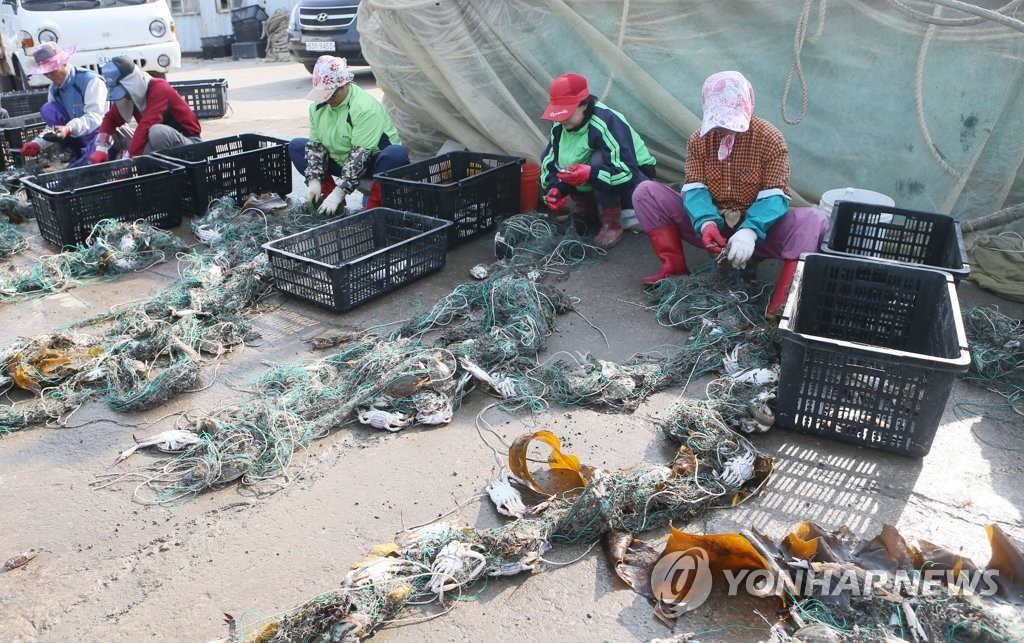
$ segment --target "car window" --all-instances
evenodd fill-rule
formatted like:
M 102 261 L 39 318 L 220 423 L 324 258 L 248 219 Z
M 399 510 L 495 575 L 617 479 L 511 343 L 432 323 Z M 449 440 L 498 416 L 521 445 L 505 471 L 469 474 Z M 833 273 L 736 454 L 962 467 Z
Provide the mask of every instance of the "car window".
M 158 2 L 163 0 L 23 0 L 22 7 L 27 10 L 34 11 L 50 11 L 81 10 L 145 4 Z

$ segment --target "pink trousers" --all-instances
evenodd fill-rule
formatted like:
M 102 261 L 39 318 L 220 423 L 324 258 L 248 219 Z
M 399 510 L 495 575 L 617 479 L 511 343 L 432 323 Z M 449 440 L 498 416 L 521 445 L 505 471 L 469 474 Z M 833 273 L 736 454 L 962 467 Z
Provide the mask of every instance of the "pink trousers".
M 754 258 L 792 260 L 806 252 L 819 252 L 829 222 L 825 215 L 814 207 L 790 208 L 782 218 L 769 228 L 765 239 L 756 241 Z M 684 209 L 682 195 L 668 186 L 654 181 L 646 181 L 639 184 L 633 194 L 634 211 L 644 232 L 672 225 L 678 227 L 682 240 L 699 248 L 703 248 L 700 236 L 694 229 L 690 218 Z M 724 228 L 720 231 L 726 239 L 734 233 L 734 229 Z

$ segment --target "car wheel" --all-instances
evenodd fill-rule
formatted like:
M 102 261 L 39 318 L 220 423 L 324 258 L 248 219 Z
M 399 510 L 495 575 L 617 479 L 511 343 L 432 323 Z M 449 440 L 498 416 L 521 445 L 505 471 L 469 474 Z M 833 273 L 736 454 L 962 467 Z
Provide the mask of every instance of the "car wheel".
M 313 62 L 307 62 L 303 63 L 304 66 L 308 73 L 312 74 L 314 70 L 315 65 L 315 61 Z
M 16 59 L 13 61 L 14 73 L 13 85 L 17 90 L 26 91 L 30 89 L 27 76 L 24 71 L 19 62 Z

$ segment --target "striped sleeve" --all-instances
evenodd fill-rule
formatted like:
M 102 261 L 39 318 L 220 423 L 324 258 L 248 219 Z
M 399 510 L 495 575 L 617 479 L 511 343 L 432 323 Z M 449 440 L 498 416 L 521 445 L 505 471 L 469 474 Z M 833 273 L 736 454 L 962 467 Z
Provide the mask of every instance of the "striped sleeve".
M 636 153 L 633 147 L 633 138 L 630 126 L 611 110 L 598 108 L 590 120 L 591 133 L 597 133 L 596 140 L 592 140 L 593 149 L 604 151 L 598 164 L 592 163 L 594 172 L 591 179 L 612 187 L 628 184 L 635 178 L 631 166 L 636 166 Z

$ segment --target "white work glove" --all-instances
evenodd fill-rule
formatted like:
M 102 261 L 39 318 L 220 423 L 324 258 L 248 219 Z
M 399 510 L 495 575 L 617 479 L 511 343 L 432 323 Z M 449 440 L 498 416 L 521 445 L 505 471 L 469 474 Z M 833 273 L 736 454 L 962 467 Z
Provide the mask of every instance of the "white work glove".
M 320 180 L 313 179 L 308 182 L 307 187 L 307 200 L 311 203 L 315 204 L 320 199 L 322 190 L 322 185 Z
M 741 228 L 728 240 L 725 251 L 728 259 L 735 268 L 740 269 L 744 268 L 752 256 L 754 249 L 757 236 L 756 232 L 750 228 Z
M 337 186 L 324 200 L 318 209 L 318 213 L 329 216 L 334 214 L 340 205 L 345 199 L 346 194 L 343 188 Z

